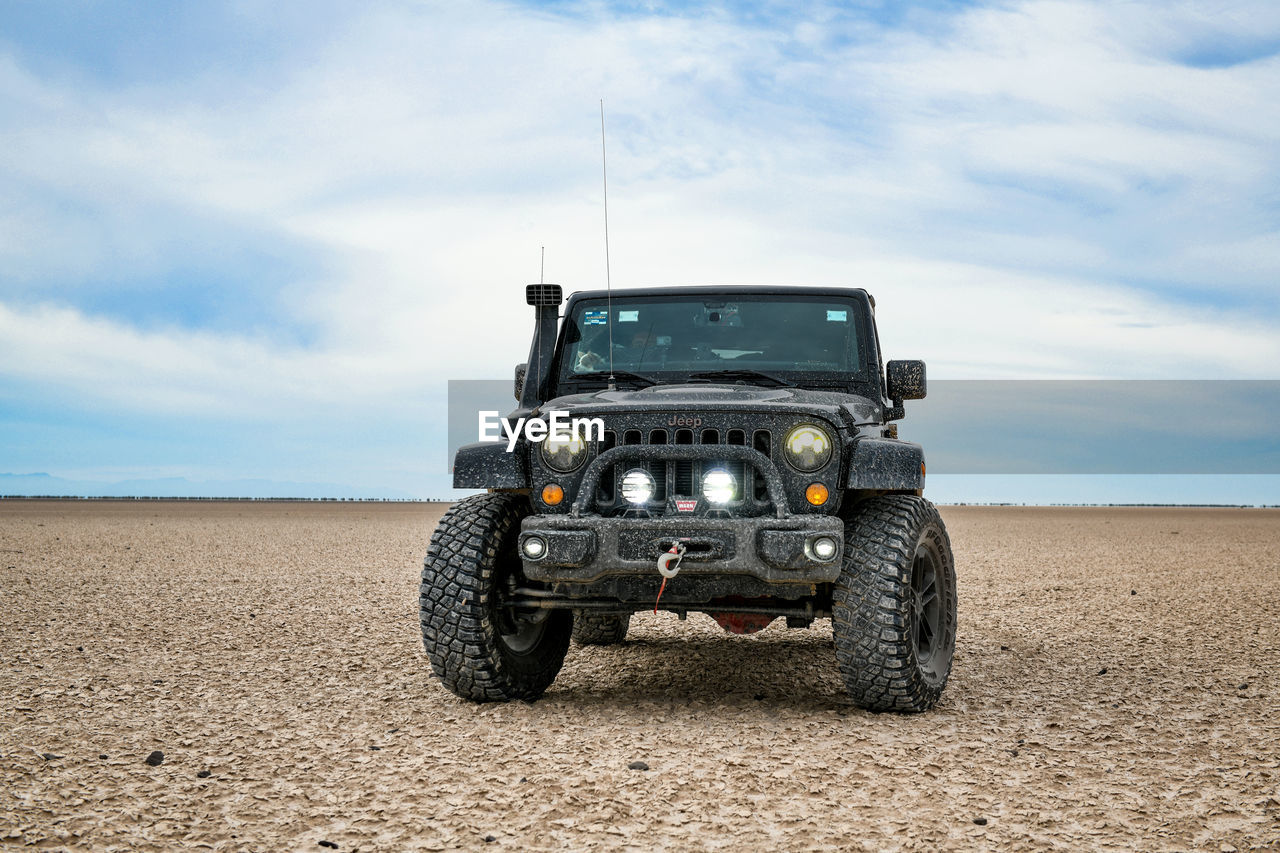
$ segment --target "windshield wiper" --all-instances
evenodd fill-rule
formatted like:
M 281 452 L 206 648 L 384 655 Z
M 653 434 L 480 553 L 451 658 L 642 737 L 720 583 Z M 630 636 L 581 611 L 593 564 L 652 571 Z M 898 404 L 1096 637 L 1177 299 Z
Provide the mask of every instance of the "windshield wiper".
M 642 383 L 640 387 L 647 387 L 659 384 L 657 380 L 647 376 L 624 370 L 616 370 L 612 371 L 597 371 L 579 374 L 573 374 L 567 378 L 571 381 L 584 380 L 596 381 L 601 380 L 608 380 L 611 376 L 617 380 L 635 383 Z
M 707 381 L 722 380 L 730 382 L 744 382 L 750 384 L 767 384 L 776 387 L 795 387 L 795 383 L 771 374 L 751 369 L 739 368 L 713 371 L 696 372 L 689 375 L 689 380 L 703 380 Z

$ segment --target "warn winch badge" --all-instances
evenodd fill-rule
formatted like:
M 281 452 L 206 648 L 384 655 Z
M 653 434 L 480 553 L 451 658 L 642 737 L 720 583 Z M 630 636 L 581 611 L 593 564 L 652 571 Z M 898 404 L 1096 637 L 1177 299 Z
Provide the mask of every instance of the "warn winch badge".
M 693 512 L 696 508 L 698 503 L 697 499 L 675 499 L 675 505 L 678 512 Z

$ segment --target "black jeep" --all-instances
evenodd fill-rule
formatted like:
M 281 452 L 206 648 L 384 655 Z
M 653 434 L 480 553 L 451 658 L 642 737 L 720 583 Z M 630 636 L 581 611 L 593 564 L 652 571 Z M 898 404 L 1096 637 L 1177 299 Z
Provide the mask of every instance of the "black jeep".
M 636 611 L 706 612 L 730 632 L 751 633 L 784 616 L 789 627 L 808 627 L 815 618 L 831 617 L 838 666 L 852 700 L 870 710 L 923 711 L 937 703 L 950 671 L 956 635 L 956 579 L 950 541 L 935 506 L 922 497 L 926 469 L 921 446 L 896 439 L 905 400 L 925 397 L 925 368 L 919 360 L 882 363 L 871 295 L 856 288 L 681 287 L 572 294 L 560 322 L 561 287 L 555 285 L 529 285 L 526 295 L 538 318 L 529 360 L 516 370 L 517 419 L 539 421 L 582 419 L 578 431 L 553 431 L 542 441 L 483 442 L 462 447 L 455 456 L 454 487 L 488 490 L 450 507 L 433 534 L 424 563 L 419 611 L 424 643 L 436 675 L 456 694 L 474 700 L 535 699 L 554 681 L 570 644 L 619 644 Z

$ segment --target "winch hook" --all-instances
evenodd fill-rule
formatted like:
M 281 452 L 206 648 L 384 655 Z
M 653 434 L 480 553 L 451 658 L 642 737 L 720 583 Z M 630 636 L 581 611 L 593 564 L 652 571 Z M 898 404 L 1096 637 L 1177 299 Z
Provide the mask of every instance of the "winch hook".
M 659 555 L 657 562 L 657 568 L 663 579 L 654 606 L 654 615 L 658 613 L 658 605 L 668 580 L 675 578 L 679 572 L 682 559 L 687 549 L 685 543 L 676 541 L 669 550 Z

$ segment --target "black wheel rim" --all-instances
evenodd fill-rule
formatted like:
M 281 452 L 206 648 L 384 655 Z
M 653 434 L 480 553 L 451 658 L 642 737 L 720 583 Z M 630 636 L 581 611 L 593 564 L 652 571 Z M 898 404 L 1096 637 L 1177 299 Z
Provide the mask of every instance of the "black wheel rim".
M 942 579 L 937 558 L 928 546 L 923 543 L 917 549 L 913 562 L 911 591 L 912 613 L 912 631 L 918 664 L 924 673 L 937 677 L 938 650 L 942 647 L 944 639 Z
M 514 614 L 514 629 L 512 633 L 502 633 L 502 641 L 510 651 L 516 654 L 526 654 L 537 646 L 545 632 L 549 611 L 540 610 L 532 614 Z
M 501 641 L 510 652 L 517 655 L 527 654 L 536 647 L 542 638 L 551 612 L 540 608 L 517 608 L 510 603 L 519 584 L 520 569 L 508 564 L 500 569 L 500 576 L 495 584 L 493 601 L 495 621 Z

